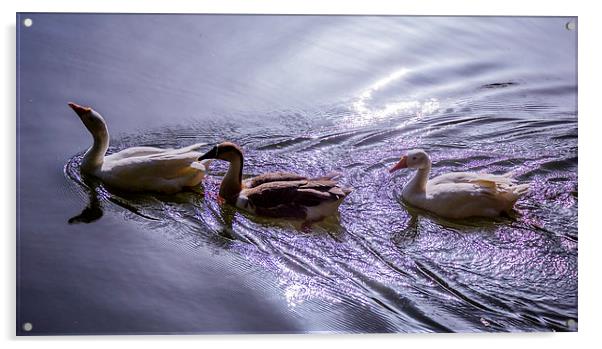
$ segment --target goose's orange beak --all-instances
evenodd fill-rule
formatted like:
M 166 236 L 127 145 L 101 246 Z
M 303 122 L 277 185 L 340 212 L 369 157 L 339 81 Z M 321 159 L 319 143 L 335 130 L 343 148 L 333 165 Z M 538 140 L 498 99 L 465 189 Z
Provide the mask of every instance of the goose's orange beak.
M 392 173 L 398 170 L 403 168 L 407 168 L 407 156 L 403 156 L 400 160 L 396 165 L 389 169 L 389 172 Z
M 88 107 L 84 107 L 72 102 L 69 102 L 68 105 L 75 111 L 77 115 L 82 116 L 89 112 L 92 109 Z

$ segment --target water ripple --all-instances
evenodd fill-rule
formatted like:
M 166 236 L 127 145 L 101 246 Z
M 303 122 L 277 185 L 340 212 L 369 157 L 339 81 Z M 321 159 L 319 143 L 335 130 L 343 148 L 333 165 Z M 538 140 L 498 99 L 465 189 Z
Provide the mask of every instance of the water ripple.
M 342 183 L 355 189 L 340 207 L 340 214 L 304 230 L 300 223 L 257 218 L 217 203 L 216 197 L 220 179 L 228 165 L 216 162 L 201 189 L 172 196 L 113 193 L 94 181 L 82 179 L 77 170 L 82 154 L 75 155 L 65 166 L 65 174 L 77 184 L 83 198 L 95 197 L 104 209 L 122 213 L 124 218 L 138 220 L 149 227 L 149 233 L 160 231 L 192 249 L 208 248 L 217 253 L 233 253 L 274 274 L 290 308 L 299 312 L 305 306 L 320 312 L 332 311 L 332 304 L 348 312 L 363 311 L 358 320 L 347 316 L 330 320 L 347 325 L 363 320 L 363 331 L 458 331 L 567 330 L 576 319 L 577 261 L 577 131 L 575 116 L 558 113 L 557 107 L 531 99 L 512 104 L 505 97 L 514 90 L 549 91 L 520 82 L 506 81 L 485 83 L 472 98 L 440 101 L 427 111 L 423 102 L 409 108 L 370 109 L 378 94 L 410 73 L 403 69 L 371 85 L 350 108 L 341 104 L 314 111 L 280 111 L 261 116 L 234 116 L 231 121 L 179 126 L 132 135 L 122 135 L 113 141 L 110 152 L 133 145 L 181 146 L 196 142 L 215 143 L 226 139 L 241 144 L 246 153 L 245 175 L 274 171 L 291 171 L 316 176 L 335 170 L 343 172 Z M 399 202 L 401 188 L 411 175 L 408 171 L 392 177 L 385 169 L 407 150 L 418 146 L 430 152 L 434 161 L 433 174 L 455 171 L 513 172 L 519 180 L 531 182 L 531 192 L 517 204 L 517 216 L 510 219 L 448 221 Z M 245 117 L 259 121 L 243 128 L 235 121 Z M 566 94 L 567 88 L 559 86 L 557 93 Z

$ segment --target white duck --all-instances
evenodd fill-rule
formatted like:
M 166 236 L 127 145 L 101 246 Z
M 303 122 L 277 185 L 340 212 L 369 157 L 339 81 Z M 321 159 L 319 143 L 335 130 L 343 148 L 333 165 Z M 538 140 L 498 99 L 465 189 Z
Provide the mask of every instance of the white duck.
M 500 175 L 460 172 L 443 174 L 428 181 L 431 165 L 431 159 L 424 150 L 412 150 L 402 157 L 398 163 L 388 171 L 392 172 L 402 168 L 418 169 L 417 174 L 404 187 L 402 191 L 402 198 L 407 202 L 412 205 L 431 212 L 443 217 L 456 219 L 471 217 L 494 217 L 511 211 L 513 206 L 520 196 L 528 191 L 529 184 L 516 184 L 515 180 L 511 178 L 510 174 Z
M 200 143 L 178 149 L 164 149 L 153 147 L 132 147 L 110 155 L 105 156 L 109 145 L 109 135 L 106 123 L 101 115 L 90 107 L 83 107 L 74 103 L 67 104 L 74 110 L 93 137 L 93 145 L 86 152 L 83 158 L 80 169 L 83 174 L 95 176 L 108 186 L 125 191 L 152 191 L 170 194 L 180 191 L 186 187 L 193 187 L 199 185 L 204 176 L 210 161 L 202 162 L 196 161 L 202 153 L 196 151 L 206 143 Z

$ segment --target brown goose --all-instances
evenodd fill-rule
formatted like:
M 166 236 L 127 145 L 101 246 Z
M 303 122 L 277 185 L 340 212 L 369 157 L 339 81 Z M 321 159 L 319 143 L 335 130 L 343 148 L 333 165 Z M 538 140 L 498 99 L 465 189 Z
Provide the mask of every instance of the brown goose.
M 208 159 L 218 159 L 230 162 L 229 168 L 220 185 L 219 195 L 228 203 L 256 215 L 272 217 L 299 219 L 310 221 L 316 221 L 337 212 L 338 207 L 346 196 L 350 193 L 352 189 L 339 186 L 334 178 L 337 175 L 329 175 L 318 178 L 308 178 L 297 174 L 281 172 L 267 173 L 242 181 L 243 161 L 243 152 L 236 144 L 225 142 L 214 147 L 198 159 L 200 161 Z

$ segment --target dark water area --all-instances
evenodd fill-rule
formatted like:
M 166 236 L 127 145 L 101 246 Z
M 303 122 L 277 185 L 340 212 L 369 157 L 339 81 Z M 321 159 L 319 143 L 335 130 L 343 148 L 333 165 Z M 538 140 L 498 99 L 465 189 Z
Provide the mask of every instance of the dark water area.
M 578 239 L 576 30 L 566 30 L 566 23 L 576 18 L 155 15 L 20 14 L 16 22 L 33 18 L 33 27 L 18 26 L 18 146 L 17 334 L 415 332 L 575 331 L 577 327 L 577 267 Z M 216 194 L 227 164 L 215 162 L 199 191 L 170 195 L 111 193 L 99 183 L 82 179 L 77 168 L 92 139 L 74 113 L 66 106 L 69 101 L 91 106 L 105 117 L 111 133 L 111 152 L 138 145 L 169 147 L 228 140 L 240 144 L 245 152 L 245 176 L 271 171 L 292 171 L 310 175 L 342 171 L 342 183 L 355 189 L 340 207 L 340 214 L 305 229 L 299 223 L 258 218 L 217 203 Z M 387 170 L 407 149 L 424 148 L 433 158 L 432 176 L 451 171 L 514 172 L 519 181 L 532 183 L 530 192 L 516 204 L 516 217 L 495 219 L 445 220 L 402 204 L 399 199 L 402 187 L 414 173 L 389 174 Z M 31 333 L 21 330 L 25 321 L 34 324 Z

